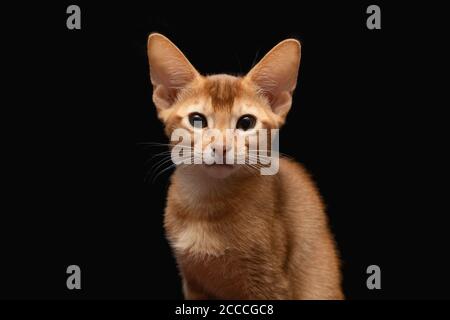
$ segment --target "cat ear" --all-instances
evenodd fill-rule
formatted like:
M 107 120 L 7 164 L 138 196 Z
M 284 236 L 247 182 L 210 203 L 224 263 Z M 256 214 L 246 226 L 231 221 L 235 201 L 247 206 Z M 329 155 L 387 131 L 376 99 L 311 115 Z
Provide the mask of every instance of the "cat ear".
M 199 74 L 184 55 L 169 39 L 159 33 L 154 33 L 149 36 L 147 44 L 147 50 L 149 62 L 151 81 L 153 88 L 153 100 L 158 111 L 169 108 L 175 101 L 180 90 L 184 88 L 190 83 L 200 76 Z
M 267 98 L 273 112 L 284 119 L 290 109 L 292 101 L 292 94 L 296 86 L 301 54 L 301 47 L 300 42 L 294 39 L 288 39 L 281 42 L 273 48 L 270 52 L 266 54 L 260 62 L 248 73 L 246 77 L 257 86 L 258 90 Z

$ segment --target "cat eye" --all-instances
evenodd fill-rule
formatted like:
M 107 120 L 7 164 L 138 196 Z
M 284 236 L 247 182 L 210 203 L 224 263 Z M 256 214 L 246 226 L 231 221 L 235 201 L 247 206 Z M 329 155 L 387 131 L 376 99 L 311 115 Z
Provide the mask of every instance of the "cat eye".
M 256 119 L 254 116 L 250 115 L 245 115 L 241 117 L 240 117 L 238 121 L 237 120 L 236 128 L 241 130 L 246 131 L 253 128 L 254 127 L 256 123 Z
M 205 116 L 200 113 L 195 112 L 190 114 L 189 115 L 189 120 L 190 124 L 194 127 L 204 128 L 207 127 L 207 120 Z

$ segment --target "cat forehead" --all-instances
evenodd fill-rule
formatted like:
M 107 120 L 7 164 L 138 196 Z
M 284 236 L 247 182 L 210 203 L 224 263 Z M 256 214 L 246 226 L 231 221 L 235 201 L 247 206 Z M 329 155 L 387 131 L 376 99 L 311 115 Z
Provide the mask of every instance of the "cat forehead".
M 270 108 L 263 97 L 259 95 L 257 89 L 242 78 L 224 74 L 204 76 L 200 80 L 182 94 L 179 100 L 181 102 L 178 109 L 178 114 L 182 116 L 192 112 L 223 114 L 223 115 L 236 113 L 239 114 L 245 111 L 249 111 L 249 113 L 256 112 L 260 115 L 271 109 Z
M 236 100 L 246 95 L 245 89 L 242 83 L 242 78 L 236 77 L 229 75 L 214 75 L 212 76 L 205 77 L 205 81 L 202 89 L 205 96 L 210 99 L 212 108 L 216 111 L 231 111 L 232 108 Z

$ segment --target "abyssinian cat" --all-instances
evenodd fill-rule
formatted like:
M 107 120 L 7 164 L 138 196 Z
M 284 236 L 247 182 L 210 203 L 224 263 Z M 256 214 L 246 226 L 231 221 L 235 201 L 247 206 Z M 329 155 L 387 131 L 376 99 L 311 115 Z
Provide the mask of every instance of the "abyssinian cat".
M 183 283 L 185 299 L 342 299 L 340 264 L 334 240 L 329 228 L 324 206 L 315 186 L 302 166 L 287 158 L 279 158 L 279 171 L 273 175 L 262 175 L 242 164 L 180 164 L 171 177 L 165 213 L 166 234 L 176 257 Z M 222 74 L 209 76 L 201 75 L 174 44 L 161 34 L 153 33 L 148 38 L 148 54 L 151 80 L 153 87 L 153 100 L 168 137 L 175 130 L 181 128 L 192 134 L 197 130 L 212 128 L 220 130 L 232 129 L 238 134 L 254 132 L 258 129 L 280 128 L 284 123 L 292 102 L 300 61 L 300 43 L 294 39 L 287 39 L 275 46 L 247 75 L 240 77 Z M 210 145 L 201 149 L 203 154 L 215 149 Z M 224 155 L 228 150 L 226 141 L 223 148 Z M 249 152 L 245 144 L 240 152 Z M 195 120 L 201 126 L 194 126 Z

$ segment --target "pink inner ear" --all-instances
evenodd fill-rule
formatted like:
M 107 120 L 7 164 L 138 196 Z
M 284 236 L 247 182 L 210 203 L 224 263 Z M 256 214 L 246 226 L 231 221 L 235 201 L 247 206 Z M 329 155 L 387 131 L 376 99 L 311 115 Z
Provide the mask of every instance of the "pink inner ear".
M 149 36 L 148 51 L 151 79 L 154 89 L 153 99 L 158 109 L 162 109 L 170 107 L 175 100 L 179 91 L 191 83 L 199 74 L 182 53 L 172 42 L 163 36 L 156 34 Z
M 165 57 L 157 59 L 150 65 L 150 69 L 152 80 L 153 85 L 159 86 L 160 85 L 165 87 L 168 89 L 172 89 L 175 91 L 184 87 L 194 80 L 197 75 L 196 71 L 190 65 L 187 61 L 179 61 L 184 57 L 172 56 L 165 56 Z
M 175 70 L 173 68 L 171 72 L 163 72 L 158 75 L 159 81 L 153 80 L 154 86 L 154 99 L 158 99 L 159 106 L 157 105 L 158 108 L 167 108 L 171 106 L 175 101 L 180 91 L 184 88 L 188 86 L 191 82 L 195 80 L 195 75 L 192 73 L 188 73 L 183 70 Z
M 277 97 L 276 100 L 271 103 L 272 108 L 273 112 L 279 115 L 285 117 L 288 112 L 290 109 L 292 101 L 292 94 L 287 91 L 283 91 L 285 92 L 281 92 Z
M 291 92 L 295 89 L 296 83 L 298 66 L 296 64 L 289 61 L 280 61 L 273 59 L 268 61 L 264 61 L 264 65 L 252 72 L 251 77 L 252 81 L 267 95 L 273 97 L 284 91 Z
M 267 67 L 264 67 L 254 73 L 251 78 L 253 82 L 257 85 L 261 94 L 266 97 L 274 113 L 284 116 L 289 111 L 292 98 L 292 92 L 295 88 L 296 80 L 292 80 L 292 75 L 284 75 L 276 69 L 271 69 Z M 286 78 L 290 76 L 290 79 Z
M 268 100 L 274 112 L 281 115 L 285 115 L 289 110 L 292 98 L 292 93 L 296 86 L 298 70 L 300 62 L 300 43 L 294 39 L 289 39 L 280 43 L 276 46 L 249 72 L 248 76 L 255 85 L 259 88 L 261 92 Z
M 169 108 L 176 98 L 176 91 L 171 89 L 169 89 L 161 85 L 157 86 L 154 86 L 153 98 L 156 105 L 158 109 L 162 109 Z

